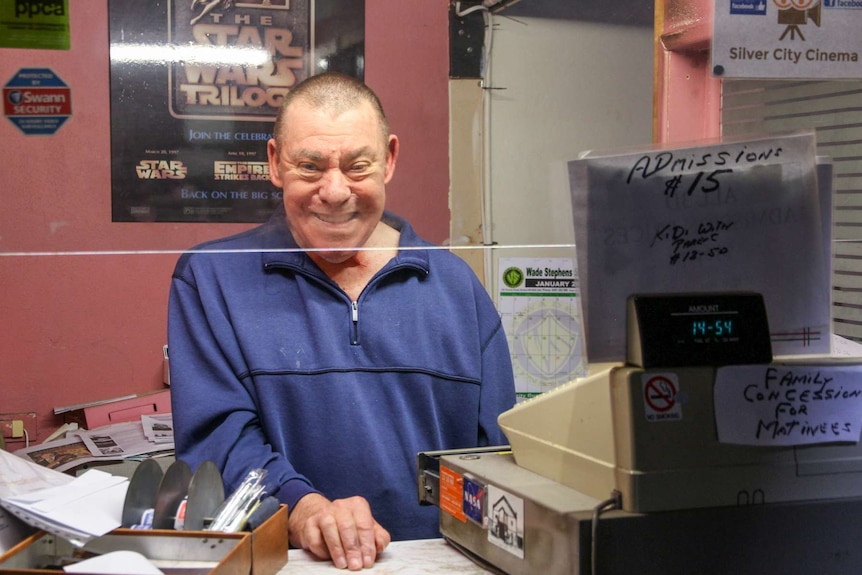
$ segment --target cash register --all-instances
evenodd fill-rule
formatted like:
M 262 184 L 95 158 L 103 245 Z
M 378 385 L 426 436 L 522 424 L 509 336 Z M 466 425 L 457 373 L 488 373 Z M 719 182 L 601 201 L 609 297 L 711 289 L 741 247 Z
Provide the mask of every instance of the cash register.
M 418 457 L 420 502 L 440 506 L 440 532 L 450 543 L 492 571 L 512 575 L 530 574 L 811 573 L 859 573 L 862 568 L 862 452 L 858 442 L 862 423 L 862 360 L 827 357 L 773 357 L 763 297 L 751 292 L 636 294 L 627 299 L 625 361 L 592 365 L 589 374 L 521 403 L 498 417 L 510 445 L 478 450 L 422 453 Z

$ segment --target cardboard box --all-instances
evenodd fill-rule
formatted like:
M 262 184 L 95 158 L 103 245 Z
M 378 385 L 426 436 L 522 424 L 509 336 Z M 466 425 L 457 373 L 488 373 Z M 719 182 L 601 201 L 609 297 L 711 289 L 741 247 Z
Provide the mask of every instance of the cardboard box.
M 55 536 L 42 532 L 32 535 L 0 557 L 0 575 L 62 574 L 62 562 L 73 556 L 85 557 L 84 553 L 104 553 L 121 550 L 137 551 L 145 556 L 164 571 L 170 572 L 172 567 L 179 567 L 191 575 L 275 575 L 287 562 L 288 541 L 287 532 L 287 507 L 282 505 L 277 512 L 253 532 L 223 533 L 207 531 L 144 530 L 118 529 L 89 542 L 82 550 Z

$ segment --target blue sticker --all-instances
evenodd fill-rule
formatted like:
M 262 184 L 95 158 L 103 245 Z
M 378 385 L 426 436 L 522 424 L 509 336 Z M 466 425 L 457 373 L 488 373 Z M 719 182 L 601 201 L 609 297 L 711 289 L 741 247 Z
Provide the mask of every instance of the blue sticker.
M 765 0 L 731 0 L 730 5 L 730 14 L 751 15 L 766 15 L 766 7 L 767 5 Z
M 485 516 L 484 512 L 486 491 L 484 485 L 466 476 L 465 475 L 463 483 L 463 511 L 466 517 L 484 527 L 484 522 Z
M 842 9 L 862 9 L 862 0 L 823 0 L 823 7 L 829 9 L 833 8 Z

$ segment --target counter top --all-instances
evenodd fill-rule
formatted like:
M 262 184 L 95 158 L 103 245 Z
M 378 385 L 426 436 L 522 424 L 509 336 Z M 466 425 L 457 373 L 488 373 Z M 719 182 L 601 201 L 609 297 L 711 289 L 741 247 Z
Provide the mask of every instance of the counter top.
M 422 575 L 430 573 L 449 573 L 487 575 L 489 571 L 478 565 L 442 538 L 436 539 L 391 542 L 378 559 L 373 567 L 360 572 L 387 575 Z M 279 571 L 279 575 L 290 575 L 298 573 L 305 575 L 344 573 L 349 571 L 336 569 L 330 561 L 324 561 L 301 549 L 291 549 L 288 553 L 288 563 Z

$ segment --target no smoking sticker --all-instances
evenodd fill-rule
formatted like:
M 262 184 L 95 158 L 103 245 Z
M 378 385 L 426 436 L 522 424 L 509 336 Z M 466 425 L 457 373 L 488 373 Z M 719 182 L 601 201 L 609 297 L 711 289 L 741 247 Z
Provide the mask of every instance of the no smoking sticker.
M 679 401 L 679 393 L 680 389 L 678 379 L 674 373 L 659 374 L 651 373 L 642 375 L 645 413 L 648 421 L 682 420 L 682 407 Z

